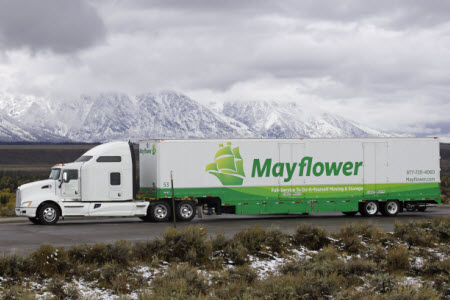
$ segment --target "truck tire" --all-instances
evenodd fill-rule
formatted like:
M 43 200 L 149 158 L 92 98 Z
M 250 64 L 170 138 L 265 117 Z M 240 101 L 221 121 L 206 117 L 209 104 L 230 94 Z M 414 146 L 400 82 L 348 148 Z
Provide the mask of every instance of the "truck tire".
M 168 203 L 164 201 L 158 201 L 154 203 L 149 207 L 149 219 L 154 222 L 163 222 L 168 221 L 171 216 L 171 209 Z
M 425 206 L 421 206 L 423 207 L 419 207 L 416 209 L 420 212 L 422 212 L 426 211 L 427 207 Z
M 351 212 L 342 212 L 344 215 L 353 217 L 354 216 L 359 212 L 355 211 L 357 212 L 353 211 Z
M 30 222 L 31 222 L 36 225 L 42 225 L 42 224 L 38 218 L 29 218 Z
M 368 201 L 366 202 L 365 202 L 361 205 L 360 210 L 361 215 L 368 217 L 374 216 L 378 213 L 379 209 L 379 206 L 377 201 Z
M 387 216 L 393 216 L 397 215 L 400 210 L 400 205 L 398 201 L 396 200 L 389 200 L 381 206 L 381 211 L 382 215 Z
M 42 225 L 51 225 L 56 224 L 59 219 L 60 215 L 59 208 L 54 204 L 48 203 L 44 203 L 41 207 L 38 212 L 37 217 Z
M 182 222 L 186 222 L 191 220 L 195 217 L 196 213 L 196 206 L 194 202 L 192 201 L 178 201 L 180 202 L 176 204 L 176 216 L 178 220 Z

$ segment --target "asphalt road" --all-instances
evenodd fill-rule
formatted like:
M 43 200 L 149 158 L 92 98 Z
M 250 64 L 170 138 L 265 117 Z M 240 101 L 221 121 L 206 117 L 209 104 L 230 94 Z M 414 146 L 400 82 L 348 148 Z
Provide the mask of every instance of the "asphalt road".
M 88 243 L 111 242 L 122 239 L 133 241 L 146 240 L 161 236 L 166 227 L 172 226 L 172 223 L 145 223 L 137 218 L 111 218 L 107 219 L 60 220 L 55 226 L 44 226 L 34 225 L 27 221 L 12 223 L 0 223 L 0 254 L 27 253 L 36 249 L 43 244 L 51 244 L 58 247 L 62 246 L 66 247 L 76 244 Z M 392 218 L 379 216 L 370 218 L 365 218 L 358 215 L 354 217 L 348 217 L 338 213 L 319 213 L 307 215 L 243 216 L 229 215 L 197 217 L 188 223 L 177 223 L 177 227 L 181 228 L 190 225 L 202 224 L 207 228 L 210 235 L 222 232 L 230 236 L 249 226 L 260 225 L 266 228 L 273 228 L 288 233 L 293 233 L 299 224 L 310 224 L 322 227 L 331 232 L 338 231 L 343 225 L 354 222 L 360 222 L 374 224 L 387 231 L 393 231 L 395 221 L 406 222 L 438 216 L 450 216 L 450 207 L 431 207 L 425 212 L 402 213 Z

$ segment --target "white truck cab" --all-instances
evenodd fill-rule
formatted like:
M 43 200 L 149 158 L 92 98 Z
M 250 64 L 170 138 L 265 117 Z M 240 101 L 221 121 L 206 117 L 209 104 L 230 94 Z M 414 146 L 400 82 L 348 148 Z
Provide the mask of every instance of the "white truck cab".
M 137 190 L 136 181 L 136 166 L 132 144 L 125 142 L 111 142 L 94 147 L 72 163 L 58 164 L 52 167 L 49 178 L 45 180 L 24 184 L 18 188 L 16 199 L 16 215 L 28 217 L 34 224 L 55 224 L 60 217 L 89 216 L 135 216 L 142 217 L 146 216 L 149 201 L 134 201 Z

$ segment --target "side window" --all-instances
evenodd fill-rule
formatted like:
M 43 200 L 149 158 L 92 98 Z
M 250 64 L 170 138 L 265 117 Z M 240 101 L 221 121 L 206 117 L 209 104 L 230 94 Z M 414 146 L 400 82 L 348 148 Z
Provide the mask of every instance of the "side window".
M 64 173 L 68 174 L 66 175 L 65 175 L 67 179 L 64 181 L 69 182 L 71 180 L 77 180 L 78 178 L 78 170 L 73 170 L 67 169 L 69 170 L 64 170 Z
M 121 174 L 118 172 L 113 172 L 111 173 L 110 174 L 110 185 L 114 186 L 121 185 Z
M 99 156 L 96 161 L 99 162 L 121 162 L 121 156 Z

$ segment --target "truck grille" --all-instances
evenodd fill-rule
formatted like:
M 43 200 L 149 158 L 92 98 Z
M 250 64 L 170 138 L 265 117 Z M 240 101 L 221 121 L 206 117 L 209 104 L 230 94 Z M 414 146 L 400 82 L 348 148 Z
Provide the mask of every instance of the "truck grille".
M 17 189 L 16 194 L 16 207 L 20 207 L 21 205 L 21 194 L 19 189 Z

